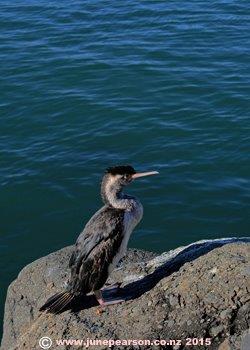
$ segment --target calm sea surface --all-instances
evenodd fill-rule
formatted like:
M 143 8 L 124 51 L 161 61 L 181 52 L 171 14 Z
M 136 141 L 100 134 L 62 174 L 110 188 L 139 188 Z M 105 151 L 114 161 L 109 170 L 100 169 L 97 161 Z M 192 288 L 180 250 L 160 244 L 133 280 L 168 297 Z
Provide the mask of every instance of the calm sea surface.
M 0 185 L 1 202 L 0 257 L 1 309 L 4 302 L 7 287 L 23 266 L 35 259 L 74 242 L 87 220 L 101 205 L 98 186 L 105 167 L 118 163 L 130 164 L 139 170 L 159 170 L 161 175 L 134 182 L 127 190 L 141 199 L 145 209 L 144 219 L 130 240 L 130 246 L 160 252 L 200 239 L 248 235 L 250 225 L 249 199 L 250 195 L 250 167 L 249 163 L 250 139 L 249 97 L 250 89 L 250 6 L 248 1 L 95 1 L 44 1 L 40 0 L 18 1 L 0 0 L 0 29 L 1 129 L 0 146 L 1 150 Z

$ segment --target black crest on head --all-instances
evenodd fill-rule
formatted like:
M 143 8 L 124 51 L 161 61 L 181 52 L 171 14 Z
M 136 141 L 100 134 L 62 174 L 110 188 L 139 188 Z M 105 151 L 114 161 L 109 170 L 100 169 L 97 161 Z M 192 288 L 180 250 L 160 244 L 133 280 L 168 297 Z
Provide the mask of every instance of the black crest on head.
M 132 166 L 128 165 L 122 165 L 120 166 L 116 166 L 110 167 L 106 169 L 106 173 L 111 173 L 109 174 L 115 175 L 120 174 L 118 175 L 123 175 L 127 174 L 132 175 L 136 173 L 135 169 Z

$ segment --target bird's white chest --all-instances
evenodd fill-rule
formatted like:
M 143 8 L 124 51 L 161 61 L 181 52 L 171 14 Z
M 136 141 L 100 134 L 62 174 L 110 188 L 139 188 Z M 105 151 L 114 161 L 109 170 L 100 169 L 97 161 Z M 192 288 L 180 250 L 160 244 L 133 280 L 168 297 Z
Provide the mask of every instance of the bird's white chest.
M 136 226 L 141 220 L 143 215 L 143 206 L 138 201 L 138 203 L 133 210 L 125 212 L 124 217 L 123 225 L 124 229 L 124 236 L 120 247 L 119 250 L 113 260 L 111 265 L 109 269 L 109 273 L 111 273 L 113 269 L 117 266 L 118 263 L 126 253 L 127 249 L 128 242 L 131 235 L 131 234 Z

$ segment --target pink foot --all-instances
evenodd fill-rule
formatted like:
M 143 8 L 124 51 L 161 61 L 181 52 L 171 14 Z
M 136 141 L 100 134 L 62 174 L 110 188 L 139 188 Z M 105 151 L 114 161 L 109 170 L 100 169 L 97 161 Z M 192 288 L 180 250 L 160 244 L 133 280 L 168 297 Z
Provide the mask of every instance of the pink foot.
M 106 301 L 103 299 L 97 299 L 97 300 L 101 307 L 103 307 L 113 305 L 120 303 L 125 302 L 125 299 L 113 299 L 115 300 Z
M 104 300 L 102 296 L 102 292 L 100 291 L 95 291 L 95 295 L 98 302 L 102 308 L 106 306 L 113 305 L 120 303 L 125 301 L 125 299 L 115 299 L 107 301 Z

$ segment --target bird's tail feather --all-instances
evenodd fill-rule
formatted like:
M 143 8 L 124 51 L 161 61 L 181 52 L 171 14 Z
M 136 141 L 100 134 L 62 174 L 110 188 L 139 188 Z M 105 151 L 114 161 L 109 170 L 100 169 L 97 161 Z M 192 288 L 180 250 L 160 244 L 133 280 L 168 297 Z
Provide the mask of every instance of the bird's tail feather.
M 46 302 L 39 310 L 39 311 L 43 311 L 47 310 L 48 312 L 56 314 L 59 313 L 65 309 L 72 301 L 75 297 L 72 293 L 65 291 L 64 292 L 58 293 L 49 298 Z

